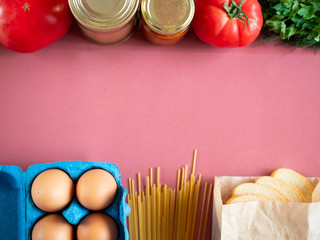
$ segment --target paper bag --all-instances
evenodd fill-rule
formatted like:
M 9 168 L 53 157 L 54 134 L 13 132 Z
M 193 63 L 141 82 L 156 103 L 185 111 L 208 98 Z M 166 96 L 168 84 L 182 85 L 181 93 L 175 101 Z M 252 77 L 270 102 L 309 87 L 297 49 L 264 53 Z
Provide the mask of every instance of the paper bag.
M 224 204 L 231 196 L 233 188 L 242 183 L 255 181 L 258 177 L 216 177 L 214 187 L 212 234 L 212 240 L 320 240 L 320 202 L 315 202 L 320 200 L 320 184 L 318 178 L 307 178 L 315 188 L 313 195 L 313 203 L 299 203 L 274 201 L 261 201 L 249 202 L 225 205 Z

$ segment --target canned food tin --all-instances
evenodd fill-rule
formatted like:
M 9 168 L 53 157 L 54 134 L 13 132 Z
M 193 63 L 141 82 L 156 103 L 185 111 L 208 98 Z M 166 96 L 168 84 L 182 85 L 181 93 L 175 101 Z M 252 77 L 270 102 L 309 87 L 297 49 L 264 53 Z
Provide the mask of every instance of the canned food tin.
M 141 16 L 142 14 L 141 25 L 142 31 L 144 35 L 150 42 L 161 45 L 171 45 L 176 43 L 180 41 L 184 36 L 189 29 L 194 15 L 195 8 L 193 0 L 142 0 L 141 5 Z
M 77 21 L 81 31 L 86 38 L 96 43 L 108 45 L 120 43 L 128 39 L 133 34 L 138 18 L 139 0 L 68 0 L 71 11 Z

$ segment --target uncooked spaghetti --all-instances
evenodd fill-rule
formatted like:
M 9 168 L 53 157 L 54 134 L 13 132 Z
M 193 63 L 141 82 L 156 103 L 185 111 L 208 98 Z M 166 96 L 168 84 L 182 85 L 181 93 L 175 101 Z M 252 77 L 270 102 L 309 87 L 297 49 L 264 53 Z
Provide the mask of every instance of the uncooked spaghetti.
M 211 199 L 212 187 L 210 183 L 209 191 L 206 182 L 204 191 L 197 238 L 195 236 L 195 229 L 200 192 L 201 180 L 201 173 L 196 178 L 195 173 L 196 158 L 197 152 L 195 149 L 192 166 L 191 173 L 188 178 L 188 167 L 187 165 L 178 171 L 177 176 L 176 189 L 170 189 L 166 184 L 162 185 L 160 181 L 160 168 L 158 167 L 156 173 L 156 179 L 154 184 L 153 170 L 151 167 L 144 192 L 141 188 L 141 178 L 139 173 L 137 177 L 138 181 L 137 187 L 138 191 L 135 190 L 135 184 L 133 179 L 129 178 L 129 192 L 127 201 L 132 210 L 128 218 L 128 222 L 129 236 L 130 240 L 194 240 L 192 239 L 204 240 Z

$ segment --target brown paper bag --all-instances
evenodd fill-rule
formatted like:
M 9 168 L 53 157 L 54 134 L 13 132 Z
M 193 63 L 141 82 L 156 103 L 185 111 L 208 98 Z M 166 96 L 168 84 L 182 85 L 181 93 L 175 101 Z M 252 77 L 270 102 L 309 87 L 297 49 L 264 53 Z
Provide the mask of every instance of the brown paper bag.
M 212 240 L 320 240 L 320 201 L 320 187 L 319 178 L 307 178 L 315 188 L 313 195 L 313 203 L 303 203 L 281 202 L 263 201 L 249 202 L 226 205 L 223 204 L 231 197 L 233 188 L 242 183 L 247 182 L 254 182 L 257 177 L 216 177 L 214 187 L 214 200 L 212 230 Z

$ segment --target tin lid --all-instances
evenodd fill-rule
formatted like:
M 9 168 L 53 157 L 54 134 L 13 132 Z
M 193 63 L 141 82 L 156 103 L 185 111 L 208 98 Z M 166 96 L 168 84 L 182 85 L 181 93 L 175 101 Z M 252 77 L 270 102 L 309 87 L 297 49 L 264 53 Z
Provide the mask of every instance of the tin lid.
M 75 18 L 83 25 L 89 28 L 96 29 L 105 30 L 114 29 L 120 27 L 124 25 L 133 18 L 136 13 L 138 9 L 139 4 L 139 0 L 68 0 L 70 8 Z
M 141 10 L 142 16 L 147 25 L 154 31 L 160 34 L 168 35 L 172 35 L 180 32 L 188 28 L 193 18 L 195 9 L 194 2 L 193 0 L 142 0 L 141 6 Z

